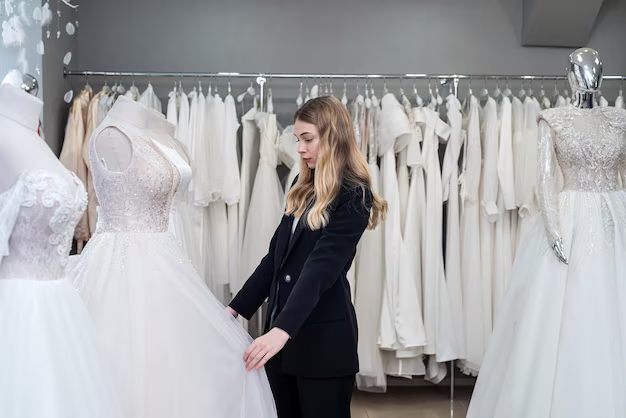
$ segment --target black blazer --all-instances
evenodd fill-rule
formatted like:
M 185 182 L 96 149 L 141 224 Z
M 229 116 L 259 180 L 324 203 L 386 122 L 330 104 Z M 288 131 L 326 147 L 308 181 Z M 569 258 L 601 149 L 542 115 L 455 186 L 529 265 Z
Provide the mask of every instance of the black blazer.
M 368 224 L 372 197 L 370 190 L 366 189 L 364 195 L 362 187 L 344 183 L 338 196 L 329 207 L 329 222 L 326 227 L 316 231 L 309 229 L 303 217 L 291 238 L 293 216 L 284 216 L 271 241 L 269 251 L 229 306 L 248 320 L 256 312 L 265 299 L 269 297 L 269 308 L 264 331 L 277 326 L 292 336 L 276 359 L 281 362 L 281 371 L 286 374 L 323 378 L 353 375 L 358 372 L 357 341 L 357 324 L 355 311 L 351 302 L 350 289 L 346 276 L 354 258 L 357 244 Z

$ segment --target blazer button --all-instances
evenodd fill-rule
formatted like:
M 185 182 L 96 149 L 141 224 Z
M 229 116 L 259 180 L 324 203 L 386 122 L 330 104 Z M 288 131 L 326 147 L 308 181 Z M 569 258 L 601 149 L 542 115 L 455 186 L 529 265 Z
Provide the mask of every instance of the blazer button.
M 290 283 L 291 281 L 291 276 L 288 274 L 287 274 L 284 279 L 286 283 Z

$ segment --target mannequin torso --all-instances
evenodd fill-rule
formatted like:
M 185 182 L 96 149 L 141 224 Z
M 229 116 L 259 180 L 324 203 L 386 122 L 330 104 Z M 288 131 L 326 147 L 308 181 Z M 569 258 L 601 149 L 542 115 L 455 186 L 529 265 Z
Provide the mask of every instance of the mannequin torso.
M 27 170 L 43 170 L 57 174 L 71 183 L 73 179 L 70 172 L 64 167 L 48 146 L 37 133 L 39 118 L 43 104 L 40 100 L 16 87 L 8 84 L 3 84 L 0 88 L 0 192 L 6 190 L 14 185 L 20 174 Z
M 138 128 L 150 131 L 152 140 L 175 150 L 189 163 L 187 155 L 183 145 L 174 139 L 175 127 L 165 119 L 163 115 L 121 95 L 109 113 L 113 117 L 128 121 Z M 106 127 L 94 138 L 97 155 L 99 159 L 109 171 L 122 172 L 129 166 L 133 153 L 131 141 L 122 131 L 114 127 Z

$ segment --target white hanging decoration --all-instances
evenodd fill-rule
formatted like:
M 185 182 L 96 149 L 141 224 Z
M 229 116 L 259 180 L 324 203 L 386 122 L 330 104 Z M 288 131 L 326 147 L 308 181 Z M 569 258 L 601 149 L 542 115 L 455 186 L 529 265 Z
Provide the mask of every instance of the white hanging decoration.
M 48 30 L 46 31 L 47 35 L 48 40 L 49 39 L 51 35 L 51 34 L 50 30 Z
M 20 48 L 17 55 L 16 60 L 16 64 L 18 68 L 23 72 L 21 73 L 28 73 L 30 72 L 29 68 L 29 64 L 28 61 L 26 57 L 26 48 Z
M 38 54 L 39 53 L 40 55 L 44 55 L 45 51 L 44 41 L 38 41 L 36 49 Z
M 69 65 L 72 59 L 72 54 L 71 52 L 67 52 L 63 59 L 63 63 L 66 65 Z
M 61 35 L 61 31 L 59 29 L 57 32 L 57 39 L 60 39 Z
M 21 1 L 18 6 L 19 10 L 19 14 L 22 19 L 24 25 L 29 26 L 30 26 L 32 22 L 30 20 L 29 14 L 27 11 L 27 5 L 25 1 Z
M 2 34 L 3 42 L 4 46 L 21 46 L 25 42 L 26 38 L 26 34 L 20 18 L 19 16 L 13 16 L 10 18 L 2 22 Z
M 33 12 L 33 20 L 36 22 L 41 22 L 43 18 L 42 11 L 43 10 L 39 7 L 36 7 Z
M 53 17 L 53 13 L 50 9 L 50 7 L 49 3 L 45 3 L 41 10 L 42 17 L 41 21 L 41 25 L 44 26 L 49 25 L 52 21 Z
M 74 93 L 73 94 L 73 90 L 69 90 L 69 91 L 65 93 L 64 97 L 64 101 L 69 104 L 72 101 Z
M 70 34 L 70 36 L 75 34 L 75 27 L 73 23 L 69 22 L 68 22 L 66 26 L 66 31 L 69 36 Z
M 14 12 L 14 5 L 13 7 L 14 0 L 5 0 L 5 11 L 7 15 L 7 16 L 11 16 Z

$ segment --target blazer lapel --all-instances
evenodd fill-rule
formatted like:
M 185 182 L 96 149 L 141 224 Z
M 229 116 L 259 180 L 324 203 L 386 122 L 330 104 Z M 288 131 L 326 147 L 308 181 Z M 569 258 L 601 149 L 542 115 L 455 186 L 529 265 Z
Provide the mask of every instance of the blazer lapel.
M 281 265 L 285 262 L 293 249 L 297 241 L 300 237 L 304 229 L 303 227 L 303 223 L 302 219 L 300 219 L 293 234 L 288 242 L 289 244 L 286 252 L 283 257 Z M 291 233 L 292 224 L 289 224 L 287 229 Z M 291 219 L 293 222 L 293 216 Z

